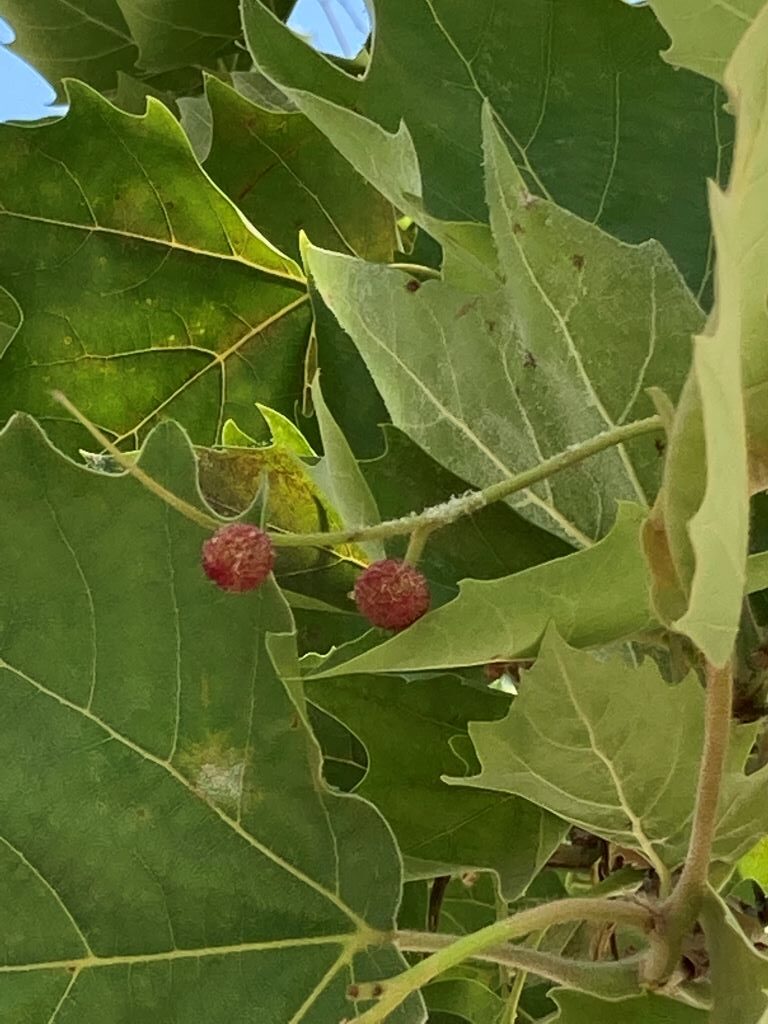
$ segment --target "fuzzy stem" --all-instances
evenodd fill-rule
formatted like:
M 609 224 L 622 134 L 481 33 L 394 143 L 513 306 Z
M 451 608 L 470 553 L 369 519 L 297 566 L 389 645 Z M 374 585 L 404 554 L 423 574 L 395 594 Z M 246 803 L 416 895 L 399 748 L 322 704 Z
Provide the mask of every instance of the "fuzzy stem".
M 556 901 L 526 910 L 463 937 L 400 930 L 394 937 L 400 950 L 432 952 L 430 956 L 393 978 L 360 986 L 359 998 L 373 998 L 374 991 L 380 996 L 379 1003 L 358 1018 L 358 1024 L 375 1024 L 382 1021 L 408 997 L 445 971 L 469 959 L 481 959 L 533 972 L 560 983 L 616 998 L 639 992 L 639 961 L 605 964 L 582 963 L 524 947 L 499 945 L 561 922 L 580 920 L 622 922 L 647 930 L 653 925 L 653 914 L 649 908 L 626 901 L 587 898 Z
M 651 986 L 665 981 L 679 959 L 682 939 L 696 922 L 707 889 L 712 850 L 718 819 L 719 800 L 729 744 L 733 693 L 733 678 L 730 664 L 720 669 L 707 663 L 706 677 L 705 735 L 696 796 L 693 823 L 686 859 L 679 881 L 661 911 L 661 930 L 646 964 L 643 977 Z
M 411 274 L 414 278 L 435 279 L 441 279 L 441 273 L 433 268 L 411 263 L 403 262 L 396 262 L 388 264 L 389 269 L 396 269 Z
M 271 534 L 275 547 L 318 546 L 332 546 L 410 534 L 424 525 L 436 529 L 450 524 L 467 514 L 471 514 L 512 494 L 525 489 L 594 455 L 639 436 L 659 431 L 662 426 L 660 416 L 653 416 L 617 428 L 575 445 L 529 469 L 493 484 L 481 490 L 472 491 L 422 512 L 371 526 L 325 533 L 298 534 L 280 533 Z
M 429 537 L 435 528 L 431 526 L 423 526 L 414 530 L 411 536 L 408 545 L 404 558 L 405 562 L 412 565 L 417 565 L 422 555 Z
M 421 512 L 372 526 L 343 530 L 302 534 L 269 531 L 274 547 L 328 547 L 423 532 L 424 538 L 429 532 L 448 525 L 465 516 L 527 488 L 594 455 L 632 439 L 662 429 L 662 422 L 659 416 L 652 417 L 626 424 L 575 445 L 529 469 L 497 482 L 481 490 L 472 491 Z M 145 487 L 180 513 L 207 529 L 218 529 L 223 523 L 173 494 L 152 478 L 130 459 L 75 407 L 63 393 L 56 391 L 51 394 L 115 459 L 118 464 L 142 483 Z

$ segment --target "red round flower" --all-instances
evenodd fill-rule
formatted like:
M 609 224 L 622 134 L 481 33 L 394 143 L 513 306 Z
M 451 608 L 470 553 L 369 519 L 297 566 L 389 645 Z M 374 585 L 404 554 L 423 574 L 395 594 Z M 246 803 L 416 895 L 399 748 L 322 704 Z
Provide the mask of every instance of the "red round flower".
M 362 572 L 355 583 L 354 598 L 358 611 L 374 625 L 386 629 L 401 630 L 409 626 L 426 613 L 430 605 L 430 595 L 428 583 L 424 575 L 415 566 L 396 559 L 385 559 L 372 564 Z
M 203 543 L 202 563 L 205 574 L 221 588 L 233 592 L 246 592 L 257 588 L 267 579 L 274 565 L 275 553 L 271 540 L 266 532 L 251 524 L 243 523 L 234 523 L 221 528 Z

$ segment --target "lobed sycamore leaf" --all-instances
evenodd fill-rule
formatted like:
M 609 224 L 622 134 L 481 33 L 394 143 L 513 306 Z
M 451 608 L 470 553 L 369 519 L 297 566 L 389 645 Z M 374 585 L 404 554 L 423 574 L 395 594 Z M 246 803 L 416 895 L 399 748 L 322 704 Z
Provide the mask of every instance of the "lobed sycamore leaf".
M 206 78 L 206 100 L 195 100 L 195 126 L 200 124 L 201 115 L 210 121 L 210 140 L 201 159 L 206 172 L 270 242 L 298 260 L 299 254 L 299 233 L 303 230 L 316 244 L 373 260 L 392 260 L 396 242 L 394 211 L 388 202 L 348 164 L 328 140 L 300 110 L 269 110 L 252 102 L 230 86 L 213 77 Z M 198 146 L 203 144 L 195 128 Z
M 89 4 L 92 10 L 79 8 L 66 0 L 4 0 L 2 14 L 13 27 L 16 36 L 14 48 L 18 54 L 35 67 L 53 84 L 62 98 L 61 84 L 64 79 L 76 77 L 102 91 L 115 89 L 119 71 L 130 71 L 134 69 L 138 53 L 137 45 L 132 37 L 118 0 L 102 0 Z
M 768 959 L 756 950 L 725 903 L 715 892 L 710 890 L 702 911 L 701 918 L 710 957 L 710 973 L 712 989 L 712 1007 L 710 1020 L 719 1024 L 764 1024 L 768 1018 Z
M 698 307 L 666 256 L 654 246 L 628 247 L 568 214 L 542 203 L 509 220 L 510 231 L 519 223 L 527 233 L 525 261 L 504 290 L 474 297 L 442 281 L 427 281 L 414 291 L 403 273 L 308 246 L 307 265 L 320 294 L 356 344 L 386 404 L 391 419 L 438 462 L 479 488 L 528 468 L 572 445 L 653 410 L 642 389 L 656 382 L 676 395 L 688 364 L 689 334 L 701 323 Z M 526 517 L 571 542 L 582 546 L 602 536 L 612 523 L 615 500 L 646 500 L 653 497 L 661 466 L 653 440 L 645 437 L 628 451 L 611 450 L 509 499 Z M 500 186 L 510 203 L 520 194 L 513 176 Z M 623 310 L 620 321 L 607 315 L 610 308 Z M 515 173 L 511 161 L 500 172 Z
M 165 506 L 127 475 L 115 476 L 79 468 L 51 448 L 36 424 L 16 416 L 0 435 L 0 472 L 10 485 L 0 513 L 5 585 L 0 593 L 0 682 L 4 711 L 0 724 L 1 905 L 6 911 L 0 970 L 0 1018 L 10 1021 L 55 1019 L 58 1024 L 149 1024 L 174 1020 L 215 1024 L 249 1019 L 297 1024 L 327 1024 L 355 1014 L 345 992 L 351 982 L 393 973 L 403 961 L 387 942 L 400 896 L 400 860 L 390 832 L 378 812 L 357 796 L 334 795 L 320 780 L 320 752 L 306 722 L 291 615 L 274 582 L 237 598 L 210 585 L 198 565 L 204 531 Z M 169 425 L 152 433 L 142 454 L 142 466 L 174 491 L 199 505 L 192 448 L 178 429 Z M 417 996 L 392 1019 L 417 1024 L 425 1018 Z
M 671 46 L 662 55 L 672 66 L 687 68 L 720 82 L 723 80 L 727 65 L 742 36 L 764 5 L 764 0 L 733 0 L 711 3 L 700 0 L 650 0 L 651 7 L 671 38 Z
M 565 836 L 564 822 L 525 800 L 471 789 L 449 789 L 442 780 L 442 775 L 462 768 L 456 753 L 456 742 L 467 736 L 468 722 L 479 716 L 488 719 L 504 716 L 509 700 L 498 692 L 473 690 L 449 675 L 416 682 L 384 676 L 356 676 L 331 680 L 305 681 L 309 700 L 342 722 L 364 745 L 368 753 L 368 772 L 355 791 L 370 800 L 384 815 L 392 827 L 411 874 L 436 875 L 491 868 L 498 877 L 506 900 L 519 898 Z M 477 770 L 470 746 L 467 773 Z
M 153 423 L 170 416 L 182 420 L 196 443 L 216 443 L 224 419 L 232 417 L 250 434 L 260 420 L 254 399 L 291 414 L 308 336 L 309 305 L 301 270 L 260 235 L 199 169 L 183 132 L 166 107 L 151 99 L 145 117 L 123 114 L 82 84 L 69 84 L 72 107 L 67 117 L 53 124 L 33 127 L 0 126 L 0 138 L 5 171 L 0 177 L 0 282 L 21 310 L 22 319 L 0 362 L 4 380 L 0 418 L 20 408 L 42 417 L 57 444 L 74 449 L 83 445 L 84 430 L 65 419 L 49 391 L 58 387 L 95 422 L 121 440 L 140 441 Z
M 724 664 L 731 652 L 739 623 L 746 570 L 749 494 L 764 489 L 768 480 L 768 417 L 763 394 L 768 380 L 768 358 L 764 341 L 768 322 L 766 307 L 768 288 L 763 271 L 768 255 L 768 212 L 763 184 L 768 163 L 767 92 L 763 60 L 768 39 L 768 8 L 764 10 L 745 33 L 725 74 L 726 85 L 737 117 L 737 139 L 730 181 L 725 191 L 711 185 L 710 203 L 717 247 L 717 301 L 703 335 L 695 341 L 694 365 L 677 411 L 658 509 L 667 550 L 651 556 L 657 580 L 674 576 L 685 609 L 681 615 L 667 614 L 674 626 L 692 638 L 712 662 Z
M 594 655 L 568 647 L 553 628 L 547 632 L 533 668 L 525 674 L 524 684 L 504 721 L 475 723 L 469 728 L 482 768 L 477 777 L 446 779 L 451 785 L 476 786 L 517 794 L 612 842 L 638 850 L 659 873 L 677 868 L 686 856 L 703 735 L 704 695 L 693 674 L 674 687 L 665 682 L 652 660 L 633 668 L 614 656 L 598 660 Z M 742 773 L 753 732 L 737 733 L 724 789 L 712 859 L 732 864 L 762 835 L 768 806 L 767 769 L 748 776 Z

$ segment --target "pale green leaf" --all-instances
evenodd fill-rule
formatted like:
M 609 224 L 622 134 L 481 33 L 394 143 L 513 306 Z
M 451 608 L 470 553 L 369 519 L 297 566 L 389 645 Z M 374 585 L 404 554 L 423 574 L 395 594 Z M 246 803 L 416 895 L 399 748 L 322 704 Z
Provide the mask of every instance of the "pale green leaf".
M 726 67 L 740 39 L 764 5 L 764 0 L 728 0 L 724 2 L 711 2 L 707 0 L 650 0 L 651 6 L 670 37 L 672 44 L 662 55 L 672 66 L 687 68 L 718 81 L 722 81 Z
M 638 506 L 621 505 L 616 525 L 606 538 L 590 548 L 499 579 L 462 581 L 458 598 L 428 614 L 407 630 L 369 651 L 322 670 L 318 675 L 448 668 L 535 656 L 548 624 L 553 622 L 562 636 L 573 646 L 600 646 L 641 632 L 655 623 L 648 602 L 648 575 L 638 541 L 643 512 Z
M 711 890 L 704 905 L 701 917 L 710 957 L 710 972 L 713 1001 L 710 1022 L 718 1024 L 766 1024 L 768 1020 L 768 958 L 757 952 L 722 899 Z
M 685 836 L 680 836 L 681 824 L 691 819 L 703 730 L 703 700 L 698 682 L 692 676 L 674 688 L 665 683 L 652 661 L 632 670 L 614 657 L 604 661 L 568 647 L 553 630 L 548 632 L 533 668 L 528 672 L 506 719 L 496 723 L 476 723 L 469 728 L 482 766 L 481 774 L 471 779 L 450 779 L 452 783 L 514 792 L 615 843 L 638 849 L 652 865 L 676 866 L 685 854 Z
M 739 872 L 742 877 L 754 879 L 764 890 L 768 889 L 768 836 L 765 836 L 741 858 L 738 863 Z
M 495 871 L 507 900 L 519 898 L 562 840 L 567 829 L 563 822 L 527 801 L 472 789 L 448 788 L 440 776 L 462 769 L 451 747 L 460 736 L 466 738 L 468 722 L 478 717 L 499 719 L 507 711 L 508 699 L 496 692 L 470 689 L 452 677 L 438 677 L 416 682 L 378 676 L 355 677 L 306 682 L 308 699 L 343 722 L 366 747 L 369 759 L 368 772 L 356 791 L 380 809 L 393 829 L 411 875 L 439 875 L 479 869 Z
M 296 379 L 300 380 L 308 331 L 309 305 L 300 269 L 259 234 L 199 169 L 182 130 L 166 107 L 151 99 L 146 116 L 138 118 L 117 110 L 84 85 L 70 85 L 72 108 L 65 119 L 38 127 L 0 126 L 0 145 L 4 170 L 0 177 L 0 280 L 24 316 L 0 363 L 3 380 L 0 418 L 20 408 L 45 418 L 58 444 L 83 448 L 86 432 L 66 418 L 49 393 L 55 387 L 65 392 L 95 423 L 133 446 L 159 418 L 174 416 L 184 423 L 196 443 L 216 443 L 223 420 L 231 416 L 251 435 L 261 422 L 255 399 L 292 414 Z
M 440 281 L 426 281 L 414 292 L 403 273 L 309 247 L 308 266 L 320 294 L 359 348 L 394 421 L 437 461 L 480 488 L 535 465 L 545 458 L 652 409 L 642 389 L 655 382 L 676 395 L 688 364 L 689 334 L 701 323 L 698 308 L 666 256 L 656 246 L 628 247 L 568 214 L 542 203 L 519 214 L 528 234 L 525 276 L 502 292 L 472 296 Z M 660 460 L 652 439 L 635 441 L 630 451 L 610 450 L 509 499 L 522 514 L 573 543 L 586 544 L 604 534 L 613 522 L 616 499 L 635 500 L 653 496 Z M 516 182 L 509 181 L 509 202 Z M 580 270 L 571 261 L 578 255 Z
M 33 422 L 16 416 L 0 435 L 0 474 L 9 487 L 0 512 L 5 584 L 0 592 L 2 720 L 0 724 L 0 814 L 2 818 L 0 904 L 6 912 L 0 971 L 0 1019 L 77 1024 L 231 1023 L 240 1020 L 327 1024 L 348 1015 L 347 984 L 395 972 L 403 961 L 386 942 L 400 897 L 400 861 L 389 830 L 375 810 L 359 798 L 333 795 L 320 781 L 320 752 L 306 722 L 290 613 L 273 581 L 251 595 L 232 595 L 215 588 L 200 571 L 199 551 L 206 532 L 156 499 L 130 476 L 99 473 L 77 466 L 52 449 Z M 153 433 L 141 457 L 144 468 L 183 497 L 199 505 L 192 448 L 178 429 L 169 425 Z M 394 1019 L 415 1024 L 424 1018 L 416 998 Z
M 222 427 L 221 442 L 224 447 L 258 447 L 260 443 L 255 439 L 240 429 L 233 419 L 228 419 Z
M 517 794 L 610 841 L 636 849 L 655 867 L 673 869 L 684 860 L 691 823 L 703 734 L 704 699 L 701 687 L 693 675 L 674 687 L 666 683 L 650 659 L 634 669 L 617 657 L 602 658 L 568 647 L 553 629 L 548 632 L 533 668 L 525 676 L 507 717 L 500 722 L 476 723 L 469 728 L 483 769 L 477 777 L 448 779 L 453 785 L 476 786 Z M 754 731 L 737 732 L 725 783 L 712 859 L 732 864 L 764 831 L 768 802 L 765 771 L 747 777 L 742 771 Z
M 517 429 L 528 430 L 541 449 L 541 457 L 654 411 L 646 389 L 659 386 L 674 399 L 680 390 L 690 359 L 689 335 L 702 324 L 699 309 L 665 252 L 655 242 L 639 247 L 624 246 L 598 229 L 551 204 L 532 199 L 500 135 L 490 108 L 486 103 L 483 113 L 488 201 L 493 232 L 516 338 L 505 354 L 505 364 L 519 362 L 521 350 L 529 373 L 514 373 L 517 386 L 507 400 L 520 406 L 523 415 Z M 552 491 L 565 490 L 557 504 L 593 538 L 604 533 L 603 515 L 612 516 L 616 498 L 645 501 L 655 493 L 659 475 L 658 452 L 645 439 L 590 460 L 580 470 L 552 480 Z
M 703 336 L 696 340 L 694 368 L 682 396 L 671 440 L 661 504 L 671 561 L 689 606 L 675 627 L 687 633 L 716 664 L 723 664 L 729 655 L 738 626 L 745 575 L 748 522 L 748 492 L 764 489 L 768 480 L 768 422 L 764 393 L 768 378 L 768 356 L 766 346 L 768 284 L 763 273 L 768 257 L 768 217 L 764 185 L 768 164 L 768 88 L 765 81 L 765 54 L 768 43 L 768 7 L 745 33 L 726 72 L 726 83 L 737 118 L 737 139 L 731 178 L 725 191 L 711 185 L 710 202 L 717 247 L 717 302 Z

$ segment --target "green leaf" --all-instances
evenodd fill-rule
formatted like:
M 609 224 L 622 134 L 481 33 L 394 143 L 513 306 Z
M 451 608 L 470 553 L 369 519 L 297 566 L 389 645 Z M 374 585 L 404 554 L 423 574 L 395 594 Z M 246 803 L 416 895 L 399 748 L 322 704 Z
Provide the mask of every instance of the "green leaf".
M 396 194 L 411 196 L 411 215 L 434 234 L 434 220 L 486 223 L 479 110 L 486 97 L 495 108 L 529 186 L 629 242 L 658 237 L 672 254 L 695 291 L 704 286 L 709 274 L 709 228 L 703 184 L 707 177 L 717 177 L 728 150 L 730 127 L 713 83 L 677 73 L 657 57 L 667 38 L 650 11 L 634 10 L 616 0 L 545 0 L 535 3 L 498 4 L 491 0 L 453 0 L 415 5 L 409 0 L 389 0 L 375 4 L 375 43 L 365 76 L 356 79 L 331 66 L 271 17 L 258 0 L 244 0 L 243 17 L 247 41 L 257 66 L 299 105 L 360 172 L 397 204 Z
M 338 513 L 345 528 L 353 529 L 378 524 L 381 519 L 373 496 L 344 435 L 333 418 L 325 402 L 321 389 L 319 376 L 315 376 L 311 386 L 312 400 L 319 427 L 323 445 L 323 459 L 310 470 L 313 479 L 328 497 Z M 384 547 L 380 541 L 365 541 L 360 545 L 372 560 L 385 558 Z
M 0 726 L 1 896 L 14 926 L 5 930 L 0 975 L 0 1016 L 9 1019 L 145 1024 L 170 1019 L 218 1024 L 247 1019 L 325 1024 L 348 1014 L 347 984 L 393 972 L 402 961 L 386 942 L 400 895 L 400 860 L 385 821 L 361 798 L 335 796 L 320 783 L 320 752 L 306 724 L 290 612 L 272 581 L 253 594 L 235 596 L 213 588 L 199 569 L 199 550 L 206 533 L 149 494 L 130 475 L 113 476 L 80 468 L 56 453 L 31 421 L 17 416 L 0 436 L 0 473 L 11 486 L 1 508 L 0 539 L 6 584 L 0 592 L 2 719 Z M 153 433 L 142 456 L 143 467 L 177 493 L 199 505 L 192 449 L 178 429 L 164 426 Z M 395 1020 L 422 1021 L 417 998 Z
M 4 0 L 2 11 L 4 16 L 13 27 L 16 36 L 14 50 L 37 69 L 63 95 L 61 84 L 64 79 L 78 78 L 103 91 L 115 89 L 119 71 L 132 72 L 138 51 L 122 12 L 118 0 L 90 0 L 87 11 L 65 0 Z
M 523 424 L 540 442 L 542 456 L 654 411 L 645 389 L 660 386 L 673 398 L 678 394 L 689 364 L 689 334 L 701 324 L 700 312 L 665 252 L 655 242 L 635 248 L 622 245 L 593 226 L 551 205 L 532 200 L 494 122 L 494 115 L 486 103 L 483 114 L 488 198 L 492 228 L 516 329 L 518 355 L 522 347 L 530 373 L 517 375 L 517 400 L 527 414 Z M 569 518 L 580 521 L 590 537 L 602 534 L 602 502 L 611 510 L 613 498 L 645 499 L 656 491 L 660 464 L 655 450 L 644 440 L 631 447 L 612 450 L 585 465 L 583 471 L 552 482 L 553 492 L 561 486 L 567 491 L 557 503 L 563 508 L 579 510 Z M 587 490 L 590 482 L 599 506 L 594 512 L 579 509 L 578 496 L 567 496 L 570 489 Z M 557 420 L 565 423 L 559 436 L 552 422 L 551 409 L 558 409 Z
M 757 952 L 722 899 L 711 890 L 703 907 L 701 918 L 710 957 L 710 970 L 713 1002 L 710 1020 L 719 1024 L 763 1024 L 768 1018 L 768 959 Z
M 299 232 L 304 231 L 316 244 L 374 260 L 391 261 L 396 243 L 394 217 L 391 205 L 355 172 L 319 130 L 299 111 L 276 111 L 257 106 L 226 84 L 210 76 L 206 81 L 206 98 L 210 106 L 211 136 L 204 163 L 205 171 L 272 243 L 295 258 L 299 257 Z M 200 111 L 197 104 L 192 109 L 199 125 Z M 198 147 L 203 144 L 197 128 Z
M 319 672 L 318 676 L 364 672 L 403 671 L 447 668 L 534 656 L 549 623 L 554 623 L 562 636 L 574 646 L 598 646 L 629 637 L 655 624 L 649 605 L 647 569 L 637 541 L 644 511 L 637 506 L 621 505 L 616 525 L 604 540 L 590 548 L 500 579 L 482 581 L 466 580 L 461 583 L 458 597 L 372 650 Z
M 671 563 L 688 604 L 684 615 L 673 625 L 692 638 L 715 664 L 723 664 L 730 654 L 738 627 L 746 568 L 748 521 L 748 491 L 763 490 L 768 482 L 768 421 L 763 394 L 768 378 L 768 361 L 764 341 L 768 320 L 766 309 L 768 290 L 762 270 L 768 257 L 768 213 L 763 182 L 768 165 L 768 93 L 764 78 L 764 54 L 768 39 L 768 14 L 766 10 L 745 34 L 726 73 L 726 83 L 737 118 L 737 139 L 732 174 L 726 192 L 711 186 L 710 202 L 717 246 L 717 302 L 703 335 L 696 341 L 694 367 L 680 402 L 672 437 L 660 503 Z M 664 563 L 655 566 L 657 575 L 665 573 Z
M 382 451 L 382 435 L 380 426 L 388 422 L 388 413 L 363 359 L 352 340 L 341 327 L 310 281 L 310 297 L 314 319 L 313 327 L 315 364 L 308 358 L 306 365 L 305 387 L 311 383 L 312 372 L 318 367 L 323 376 L 324 397 L 330 411 L 358 458 L 374 458 Z
M 648 994 L 638 998 L 613 1002 L 607 1002 L 576 991 L 556 989 L 550 992 L 550 996 L 558 1006 L 558 1014 L 551 1019 L 551 1024 L 624 1024 L 706 1024 L 709 1018 L 705 1011 L 658 996 Z
M 215 5 L 203 0 L 118 0 L 122 13 L 139 50 L 137 64 L 146 70 L 159 71 L 187 65 L 212 66 L 216 61 L 237 53 L 236 41 L 241 37 L 242 30 L 237 0 L 220 0 Z
M 527 203 L 514 165 L 488 125 L 489 201 L 502 264 L 509 280 L 507 291 L 473 297 L 442 282 L 426 281 L 414 292 L 402 273 L 309 247 L 307 262 L 318 290 L 362 354 L 394 422 L 440 463 L 476 486 L 486 486 L 614 426 L 654 410 L 643 389 L 655 383 L 676 397 L 688 366 L 689 334 L 701 324 L 701 313 L 669 259 L 655 244 L 631 248 L 546 202 Z M 574 543 L 586 544 L 604 534 L 612 521 L 614 501 L 652 498 L 660 468 L 655 445 L 646 438 L 635 443 L 630 451 L 610 450 L 511 499 L 526 517 Z
M 754 879 L 764 889 L 768 888 L 768 836 L 763 836 L 760 841 L 741 858 L 738 863 L 739 872 L 742 877 Z
M 257 402 L 256 407 L 268 425 L 273 445 L 281 451 L 290 452 L 300 457 L 316 457 L 316 454 L 305 437 L 292 421 L 276 410 Z
M 223 420 L 232 416 L 250 434 L 261 421 L 254 400 L 291 414 L 307 341 L 309 306 L 300 269 L 257 234 L 197 166 L 181 128 L 166 107 L 151 99 L 146 116 L 137 118 L 118 111 L 84 85 L 70 85 L 72 108 L 65 119 L 36 128 L 0 126 L 4 171 L 0 176 L 0 280 L 25 316 L 2 359 L 3 387 L 0 418 L 20 408 L 45 419 L 57 444 L 84 448 L 85 431 L 65 418 L 49 391 L 58 387 L 98 425 L 134 446 L 160 417 L 176 416 L 198 443 L 216 443 Z
M 201 488 L 208 502 L 219 514 L 229 517 L 242 515 L 266 494 L 265 522 L 270 526 L 286 531 L 300 533 L 339 528 L 341 523 L 335 510 L 313 481 L 306 466 L 292 453 L 276 446 L 254 448 L 238 447 L 224 450 L 197 448 Z M 337 611 L 352 613 L 354 608 L 348 596 L 360 566 L 359 554 L 346 544 L 334 549 L 307 547 L 282 548 L 278 553 L 275 569 L 278 579 L 293 591 L 329 603 Z
M 699 0 L 650 0 L 651 7 L 671 38 L 672 44 L 662 55 L 673 66 L 687 68 L 718 81 L 722 81 L 726 67 L 742 36 L 764 5 L 764 0 L 730 0 L 726 3 L 703 3 Z
M 665 683 L 650 660 L 633 670 L 614 658 L 598 662 L 593 655 L 569 648 L 553 629 L 547 633 L 533 668 L 527 674 L 507 717 L 500 722 L 476 723 L 469 727 L 483 771 L 472 779 L 448 779 L 451 783 L 515 793 L 610 841 L 639 850 L 654 867 L 674 868 L 685 856 L 686 825 L 691 818 L 703 729 L 703 701 L 699 684 L 692 676 L 674 688 Z
M 133 75 L 123 71 L 117 72 L 117 87 L 113 94 L 110 90 L 110 98 L 120 109 L 140 116 L 144 114 L 147 106 L 147 98 L 151 96 L 161 101 L 177 116 L 181 111 L 180 98 L 183 94 L 193 103 L 203 88 L 203 79 L 199 67 L 185 67 L 157 74 L 140 73 Z
M 491 869 L 498 875 L 505 897 L 511 901 L 522 893 L 561 841 L 567 828 L 562 822 L 526 801 L 477 790 L 449 788 L 441 779 L 446 772 L 457 772 L 457 759 L 452 747 L 458 738 L 467 735 L 468 722 L 476 717 L 497 718 L 505 714 L 509 700 L 496 692 L 471 690 L 453 677 L 439 677 L 417 682 L 374 676 L 306 682 L 308 699 L 343 722 L 360 740 L 368 750 L 369 770 L 355 792 L 373 802 L 391 825 L 412 873 L 435 875 L 473 869 Z
M 225 422 L 222 428 L 221 442 L 224 447 L 236 447 L 255 448 L 260 446 L 260 442 L 255 439 L 241 430 L 234 421 L 230 419 Z
M 424 992 L 425 1002 L 430 1013 L 445 1012 L 473 1024 L 501 1024 L 505 1007 L 504 1001 L 486 986 L 472 979 L 461 979 L 457 978 L 437 981 L 427 986 Z

